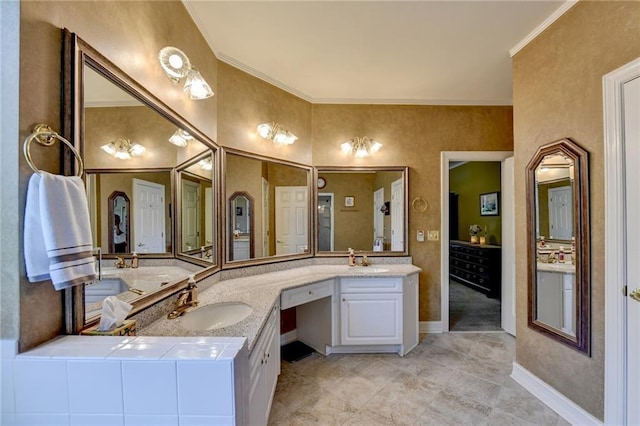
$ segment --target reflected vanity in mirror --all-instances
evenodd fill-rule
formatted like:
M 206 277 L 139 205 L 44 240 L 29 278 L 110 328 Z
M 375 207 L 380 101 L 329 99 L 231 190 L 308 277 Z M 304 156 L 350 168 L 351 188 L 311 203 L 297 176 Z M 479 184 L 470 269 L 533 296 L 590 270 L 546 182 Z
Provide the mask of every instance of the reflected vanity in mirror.
M 568 138 L 541 147 L 527 166 L 527 209 L 529 262 L 528 287 L 529 304 L 528 321 L 530 327 L 582 352 L 590 354 L 590 307 L 589 240 L 588 153 Z
M 185 286 L 188 275 L 207 276 L 214 272 L 218 257 L 216 240 L 219 234 L 214 213 L 217 191 L 213 177 L 217 147 L 210 139 L 74 34 L 64 29 L 64 90 L 65 136 L 73 142 L 83 159 L 91 225 L 95 248 L 101 250 L 103 259 L 103 280 L 75 287 L 65 293 L 66 331 L 72 334 L 99 320 L 99 304 L 107 295 L 114 295 L 134 305 L 132 315 Z M 133 252 L 139 253 L 141 263 L 138 269 L 117 269 L 113 263 L 119 255 L 128 266 Z M 65 163 L 65 174 L 72 174 L 73 160 Z M 198 164 L 202 161 L 208 163 L 206 171 Z
M 226 202 L 225 230 L 226 264 L 245 263 L 277 257 L 295 258 L 311 256 L 311 206 L 310 197 L 311 167 L 236 151 L 225 149 L 223 173 L 224 198 Z
M 323 255 L 342 255 L 350 248 L 373 255 L 407 255 L 407 192 L 408 169 L 404 167 L 336 168 L 325 167 L 317 167 L 318 190 L 317 195 L 317 226 L 316 253 Z

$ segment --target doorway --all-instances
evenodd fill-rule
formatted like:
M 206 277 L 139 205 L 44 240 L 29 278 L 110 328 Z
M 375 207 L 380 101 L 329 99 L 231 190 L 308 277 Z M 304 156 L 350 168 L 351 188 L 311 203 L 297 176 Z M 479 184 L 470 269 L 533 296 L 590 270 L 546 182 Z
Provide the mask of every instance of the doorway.
M 487 152 L 468 151 L 452 152 L 441 152 L 441 175 L 442 189 L 441 198 L 442 202 L 441 217 L 441 327 L 443 332 L 453 331 L 450 326 L 450 296 L 452 288 L 450 277 L 451 273 L 450 260 L 451 255 L 450 244 L 450 220 L 449 216 L 450 204 L 449 194 L 451 190 L 449 168 L 451 162 L 500 162 L 500 173 L 504 174 L 513 165 L 505 166 L 505 160 L 512 156 L 512 152 L 499 151 Z M 500 269 L 499 292 L 509 294 L 508 300 L 502 300 L 497 306 L 497 315 L 501 317 L 500 328 L 515 335 L 515 309 L 511 309 L 515 304 L 515 299 L 510 296 L 515 294 L 515 278 L 512 273 L 514 269 L 509 267 L 507 273 L 503 272 L 504 265 L 510 266 L 510 259 L 503 259 L 504 253 L 511 253 L 514 249 L 510 232 L 502 232 L 500 252 L 501 266 L 496 267 Z M 505 219 L 512 217 L 513 210 L 511 194 L 504 193 L 511 190 L 504 186 L 504 178 L 501 174 L 498 191 L 493 190 L 486 193 L 477 193 L 478 197 L 475 201 L 478 205 L 477 211 L 480 215 L 480 196 L 484 195 L 492 200 L 495 196 L 499 200 L 506 197 L 508 203 L 504 205 L 498 202 L 499 211 L 498 220 L 501 228 Z M 469 238 L 468 227 L 463 231 L 460 226 L 459 238 Z M 507 318 L 502 313 L 505 309 L 509 313 L 513 312 L 513 319 Z M 456 280 L 454 290 L 461 281 Z M 470 286 L 463 286 L 462 291 L 466 290 Z M 466 242 L 472 248 L 479 245 L 471 246 L 469 241 Z M 497 246 L 497 244 L 486 244 L 486 246 L 492 245 Z M 474 281 L 470 278 L 465 281 Z M 468 278 L 464 274 L 462 278 Z
M 132 250 L 141 253 L 163 253 L 167 251 L 165 233 L 165 185 L 138 179 L 133 179 L 133 223 L 132 227 L 133 235 L 133 245 Z
M 334 251 L 334 193 L 318 193 L 318 251 Z
M 605 424 L 640 424 L 640 406 L 636 403 L 640 398 L 640 365 L 634 361 L 640 348 L 640 335 L 636 327 L 640 320 L 640 265 L 633 261 L 640 256 L 639 232 L 633 221 L 640 213 L 640 193 L 637 183 L 640 178 L 637 162 L 640 152 L 640 58 L 604 76 L 605 172 L 605 281 Z

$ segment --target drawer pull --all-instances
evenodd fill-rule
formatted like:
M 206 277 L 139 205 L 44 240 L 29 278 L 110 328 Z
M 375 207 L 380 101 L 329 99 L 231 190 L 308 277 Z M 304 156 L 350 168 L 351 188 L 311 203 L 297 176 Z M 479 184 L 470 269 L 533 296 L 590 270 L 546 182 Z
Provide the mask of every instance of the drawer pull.
M 308 294 L 311 295 L 314 293 L 311 291 L 309 291 Z

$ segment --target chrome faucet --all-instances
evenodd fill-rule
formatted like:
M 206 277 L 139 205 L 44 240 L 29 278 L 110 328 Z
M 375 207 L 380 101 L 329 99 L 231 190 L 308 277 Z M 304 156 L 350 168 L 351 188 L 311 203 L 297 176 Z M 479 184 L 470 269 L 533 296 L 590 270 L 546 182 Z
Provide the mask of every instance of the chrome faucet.
M 167 316 L 168 319 L 173 319 L 177 318 L 185 313 L 189 308 L 198 306 L 198 290 L 196 285 L 194 281 L 190 281 L 187 287 L 180 292 L 174 306 L 174 308 Z

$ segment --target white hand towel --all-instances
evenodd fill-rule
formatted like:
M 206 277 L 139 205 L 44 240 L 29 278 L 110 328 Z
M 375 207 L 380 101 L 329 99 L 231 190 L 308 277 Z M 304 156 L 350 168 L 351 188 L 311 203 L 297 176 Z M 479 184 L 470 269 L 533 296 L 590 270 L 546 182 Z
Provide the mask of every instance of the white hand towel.
M 95 280 L 95 259 L 92 255 L 93 244 L 89 218 L 88 206 L 83 181 L 78 177 L 68 177 L 41 172 L 32 176 L 29 183 L 25 216 L 25 233 L 24 237 L 25 261 L 29 281 L 34 282 L 50 279 L 57 291 L 58 290 Z

